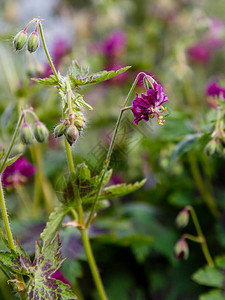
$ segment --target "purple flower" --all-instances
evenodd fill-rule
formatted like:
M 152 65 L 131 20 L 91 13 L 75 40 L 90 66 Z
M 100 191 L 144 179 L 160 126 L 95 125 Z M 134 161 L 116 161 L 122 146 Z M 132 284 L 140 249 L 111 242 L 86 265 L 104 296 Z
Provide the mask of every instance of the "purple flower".
M 114 31 L 102 42 L 102 46 L 101 47 L 102 51 L 106 56 L 107 57 L 115 57 L 120 55 L 125 51 L 126 43 L 126 37 L 124 32 L 118 31 Z
M 216 97 L 220 98 L 219 97 L 222 95 L 225 100 L 225 88 L 221 87 L 216 81 L 211 81 L 213 82 L 210 82 L 206 89 L 206 94 L 209 96 Z
M 147 91 L 147 95 L 142 93 L 140 98 L 136 92 L 136 97 L 134 101 L 133 102 L 132 111 L 135 118 L 133 122 L 134 123 L 138 124 L 141 120 L 147 121 L 155 116 L 158 118 L 158 124 L 161 125 L 165 122 L 160 114 L 165 112 L 166 110 L 167 109 L 162 106 L 163 103 L 168 101 L 168 97 L 167 96 L 164 92 L 162 86 L 154 81 L 153 84 L 153 89 L 148 89 Z
M 210 47 L 208 47 L 208 43 L 204 42 L 200 42 L 194 45 L 190 48 L 188 49 L 188 53 L 192 60 L 198 63 L 203 64 L 209 63 L 212 57 L 212 52 Z
M 33 165 L 28 162 L 25 158 L 21 157 L 20 157 L 12 164 L 5 169 L 2 176 L 2 183 L 5 187 L 9 188 L 15 186 L 19 184 L 24 183 L 31 177 L 34 175 L 35 169 Z

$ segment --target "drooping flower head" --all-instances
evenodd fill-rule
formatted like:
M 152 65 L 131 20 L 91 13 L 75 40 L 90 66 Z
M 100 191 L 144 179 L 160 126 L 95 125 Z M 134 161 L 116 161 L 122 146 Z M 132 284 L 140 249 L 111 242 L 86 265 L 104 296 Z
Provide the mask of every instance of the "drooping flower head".
M 162 86 L 155 81 L 152 77 L 148 76 L 147 75 L 144 79 L 148 79 L 152 84 L 152 88 L 147 89 L 147 94 L 141 94 L 140 98 L 136 92 L 136 97 L 134 101 L 133 100 L 133 105 L 131 109 L 135 118 L 133 122 L 133 123 L 138 124 L 142 119 L 147 122 L 150 118 L 154 118 L 156 116 L 158 120 L 158 124 L 162 126 L 164 122 L 162 114 L 167 111 L 165 110 L 167 109 L 162 106 L 163 103 L 168 101 L 168 97 L 167 96 L 164 92 Z
M 20 156 L 14 163 L 7 167 L 3 173 L 2 178 L 2 183 L 5 187 L 9 188 L 14 187 L 19 184 L 25 183 L 28 179 L 34 175 L 35 169 L 33 165 L 24 158 Z

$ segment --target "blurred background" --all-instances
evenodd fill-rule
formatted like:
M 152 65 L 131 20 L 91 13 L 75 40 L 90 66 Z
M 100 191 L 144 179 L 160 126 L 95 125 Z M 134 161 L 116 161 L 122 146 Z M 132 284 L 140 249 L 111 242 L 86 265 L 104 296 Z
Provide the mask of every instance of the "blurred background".
M 77 60 L 81 65 L 89 66 L 90 71 L 115 70 L 124 66 L 133 66 L 130 70 L 104 83 L 82 89 L 83 98 L 94 107 L 93 111 L 84 110 L 87 120 L 87 125 L 81 137 L 72 148 L 75 163 L 85 162 L 95 175 L 100 170 L 107 151 L 120 108 L 138 72 L 143 71 L 153 76 L 163 87 L 168 97 L 168 115 L 164 126 L 159 126 L 155 120 L 137 125 L 132 124 L 133 117 L 132 112 L 127 112 L 123 120 L 111 165 L 113 172 L 111 183 L 134 182 L 146 177 L 147 181 L 142 189 L 123 198 L 112 200 L 109 207 L 100 212 L 90 231 L 94 253 L 109 299 L 138 300 L 181 300 L 198 299 L 199 295 L 210 293 L 208 287 L 198 285 L 192 278 L 193 273 L 206 264 L 200 245 L 189 242 L 190 256 L 186 261 L 176 260 L 173 251 L 176 242 L 185 231 L 196 234 L 192 221 L 184 230 L 176 229 L 175 217 L 187 205 L 192 205 L 195 209 L 213 257 L 224 254 L 225 242 L 225 208 L 223 127 L 217 142 L 217 151 L 207 153 L 206 148 L 218 123 L 217 103 L 210 89 L 211 85 L 225 86 L 224 68 L 225 60 L 224 48 L 225 36 L 224 0 L 211 1 L 207 0 L 194 1 L 188 0 L 132 0 L 89 0 L 85 1 L 59 0 L 38 1 L 20 0 L 0 1 L 0 133 L 0 149 L 8 147 L 22 106 L 32 105 L 41 121 L 45 123 L 51 133 L 47 144 L 26 147 L 18 140 L 13 150 L 13 154 L 24 152 L 20 162 L 13 165 L 4 176 L 5 195 L 14 235 L 32 257 L 35 243 L 43 229 L 49 214 L 62 198 L 62 183 L 68 172 L 63 140 L 54 138 L 53 131 L 61 117 L 60 97 L 54 88 L 40 86 L 29 78 L 46 77 L 51 74 L 42 46 L 32 55 L 25 50 L 15 51 L 12 44 L 13 38 L 34 17 L 41 17 L 45 36 L 56 69 L 65 74 L 72 60 Z M 58 276 L 63 276 L 70 284 L 81 300 L 98 299 L 86 260 L 79 233 L 73 228 L 60 228 L 63 256 L 67 257 Z M 4 274 L 0 274 L 0 299 L 14 299 L 14 295 L 6 281 Z M 139 94 L 146 92 L 140 79 L 136 89 Z M 225 299 L 208 296 L 208 300 Z

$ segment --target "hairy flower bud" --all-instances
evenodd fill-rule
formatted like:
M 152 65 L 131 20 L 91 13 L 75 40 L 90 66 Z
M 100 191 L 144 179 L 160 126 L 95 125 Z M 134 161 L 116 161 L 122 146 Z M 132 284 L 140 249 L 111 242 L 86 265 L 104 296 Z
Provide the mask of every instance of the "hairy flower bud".
M 79 132 L 75 125 L 73 125 L 71 124 L 67 129 L 65 135 L 67 140 L 70 145 L 71 147 L 72 145 L 75 141 L 76 141 L 79 136 Z
M 86 121 L 82 120 L 77 119 L 74 121 L 75 125 L 80 132 L 84 127 L 85 123 L 85 122 Z
M 13 44 L 16 50 L 21 50 L 24 46 L 26 42 L 27 38 L 27 34 L 25 30 L 20 31 L 19 34 L 18 32 L 14 38 L 13 43 Z
M 35 52 L 39 46 L 40 42 L 39 41 L 39 37 L 38 33 L 34 31 L 35 32 L 32 32 L 28 39 L 28 51 L 31 52 Z
M 57 125 L 54 130 L 54 134 L 55 138 L 62 136 L 65 132 L 66 130 L 66 124 L 64 123 L 60 123 L 62 124 Z
M 189 213 L 187 208 L 184 209 L 178 214 L 176 219 L 176 223 L 179 228 L 185 227 L 188 224 L 189 220 Z
M 174 248 L 174 253 L 176 258 L 179 259 L 184 259 L 186 260 L 188 258 L 189 254 L 189 250 L 188 245 L 184 238 L 181 238 L 176 244 Z
M 37 141 L 41 143 L 45 142 L 48 138 L 49 134 L 48 130 L 44 124 L 42 122 L 38 121 L 37 121 L 34 126 L 34 135 Z
M 145 75 L 143 79 L 143 83 L 144 85 L 146 90 L 150 89 L 154 89 L 153 83 L 156 81 L 150 76 L 148 74 L 146 77 Z
M 31 126 L 26 122 L 25 121 L 20 131 L 20 137 L 22 142 L 28 145 L 32 144 L 33 142 L 33 132 Z

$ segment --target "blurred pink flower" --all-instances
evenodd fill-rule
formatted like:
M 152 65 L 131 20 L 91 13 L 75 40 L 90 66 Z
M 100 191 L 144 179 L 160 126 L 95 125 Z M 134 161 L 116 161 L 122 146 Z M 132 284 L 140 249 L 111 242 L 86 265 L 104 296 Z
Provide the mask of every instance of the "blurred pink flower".
M 33 165 L 24 158 L 20 157 L 12 164 L 5 169 L 2 176 L 2 184 L 6 187 L 8 188 L 27 182 L 29 178 L 33 176 L 35 172 L 35 169 Z
M 188 49 L 188 53 L 191 59 L 195 62 L 202 64 L 206 64 L 210 62 L 212 58 L 214 53 L 224 47 L 224 26 L 223 22 L 218 19 L 211 19 L 211 22 L 208 33 L 206 34 L 205 38 L 195 44 Z
M 123 53 L 125 52 L 126 44 L 126 36 L 124 32 L 120 31 L 114 31 L 109 34 L 104 41 L 101 42 L 100 47 L 102 53 L 108 58 L 114 58 L 119 56 Z

